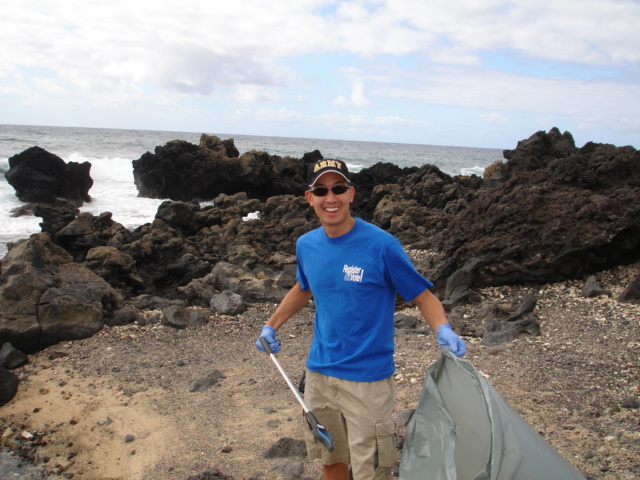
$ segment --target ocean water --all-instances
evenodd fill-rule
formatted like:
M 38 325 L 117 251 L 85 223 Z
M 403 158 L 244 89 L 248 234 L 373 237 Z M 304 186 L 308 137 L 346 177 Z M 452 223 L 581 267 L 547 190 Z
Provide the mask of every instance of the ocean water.
M 156 146 L 178 139 L 198 144 L 201 132 L 176 132 L 63 127 L 0 125 L 0 259 L 7 253 L 7 243 L 24 238 L 40 231 L 41 218 L 30 216 L 15 217 L 10 213 L 24 204 L 15 197 L 15 192 L 3 176 L 9 169 L 8 158 L 33 146 L 38 146 L 68 162 L 90 162 L 93 186 L 89 193 L 93 200 L 80 209 L 95 215 L 108 211 L 112 213 L 114 220 L 131 229 L 152 221 L 162 200 L 139 197 L 134 183 L 132 162 L 148 151 L 153 152 Z M 380 162 L 388 162 L 403 167 L 432 164 L 451 175 L 482 175 L 485 168 L 497 160 L 503 160 L 502 150 L 495 149 L 356 141 L 259 136 L 203 132 L 225 139 L 232 138 L 241 154 L 254 149 L 276 155 L 300 158 L 307 152 L 319 150 L 325 158 L 336 158 L 345 161 L 353 172 Z

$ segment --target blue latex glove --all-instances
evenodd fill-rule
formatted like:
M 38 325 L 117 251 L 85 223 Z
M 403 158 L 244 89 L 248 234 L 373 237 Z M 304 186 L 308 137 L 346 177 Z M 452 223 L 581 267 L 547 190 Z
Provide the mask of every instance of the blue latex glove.
M 438 328 L 437 335 L 437 339 L 439 344 L 442 348 L 449 346 L 453 354 L 459 357 L 465 355 L 466 351 L 466 345 L 464 341 L 452 330 L 451 325 L 447 323 L 442 325 Z
M 280 341 L 276 339 L 276 330 L 270 326 L 266 325 L 262 327 L 261 333 L 256 343 L 257 349 L 265 353 L 265 350 L 260 342 L 260 338 L 264 338 L 268 342 L 271 349 L 273 353 L 279 352 L 280 348 Z

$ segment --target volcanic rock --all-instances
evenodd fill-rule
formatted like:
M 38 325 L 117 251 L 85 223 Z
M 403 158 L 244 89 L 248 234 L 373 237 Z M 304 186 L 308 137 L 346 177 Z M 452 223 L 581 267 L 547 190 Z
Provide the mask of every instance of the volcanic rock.
M 584 285 L 582 291 L 583 295 L 588 298 L 604 295 L 612 296 L 611 292 L 607 290 L 602 288 L 593 274 L 587 280 Z
M 130 243 L 123 244 L 120 250 L 135 260 L 136 271 L 144 283 L 144 293 L 153 294 L 184 284 L 211 271 L 211 265 L 201 259 L 199 252 L 191 241 L 183 237 L 175 230 L 159 219 L 137 229 L 131 235 Z
M 221 380 L 227 378 L 223 373 L 216 369 L 214 369 L 205 376 L 199 378 L 192 383 L 189 390 L 191 392 L 199 392 L 204 391 L 211 387 L 215 385 Z
M 186 307 L 179 305 L 171 305 L 166 307 L 162 311 L 163 316 L 162 319 L 162 323 L 178 329 L 183 329 L 189 327 L 189 311 Z
M 220 293 L 213 296 L 210 304 L 212 311 L 222 314 L 229 315 L 238 315 L 244 311 L 244 304 L 242 296 L 229 290 L 225 290 Z
M 189 476 L 186 480 L 233 480 L 233 477 L 222 473 L 216 469 L 211 469 L 200 473 L 196 475 Z
M 607 268 L 640 259 L 640 156 L 634 148 L 591 143 L 576 149 L 571 133 L 554 130 L 536 133 L 504 153 L 506 162 L 497 162 L 486 170 L 485 177 L 449 176 L 433 165 L 404 169 L 382 162 L 352 175 L 357 194 L 352 214 L 373 222 L 396 236 L 405 246 L 435 253 L 415 264 L 433 284 L 448 311 L 482 300 L 475 290 L 480 287 L 515 284 L 532 285 L 581 278 Z M 242 297 L 242 309 L 261 301 L 278 302 L 295 281 L 295 240 L 320 224 L 303 195 L 306 166 L 323 156 L 317 150 L 299 159 L 283 158 L 253 151 L 240 156 L 231 141 L 203 135 L 199 146 L 177 140 L 156 148 L 156 155 L 148 153 L 133 164 L 140 193 L 179 199 L 161 203 L 154 221 L 130 232 L 112 220 L 109 212 L 96 217 L 83 213 L 53 233 L 54 242 L 72 254 L 74 262 L 84 262 L 137 308 L 151 298 L 160 309 L 180 302 L 209 309 L 213 297 L 227 291 Z M 523 312 L 504 324 L 510 329 L 526 320 L 528 312 Z M 213 205 L 201 205 L 196 198 L 213 198 Z M 117 322 L 136 316 L 121 314 Z M 50 288 L 35 284 L 34 292 Z M 50 224 L 61 225 L 66 221 L 61 218 Z
M 91 200 L 88 192 L 93 184 L 90 174 L 91 164 L 87 162 L 82 163 L 72 162 L 66 163 L 59 157 L 39 147 L 35 146 L 9 158 L 9 169 L 5 175 L 8 182 L 16 191 L 16 195 L 22 202 L 35 202 L 52 203 L 57 198 L 64 198 L 80 205 Z
M 79 262 L 84 261 L 89 250 L 96 247 L 105 246 L 109 246 L 118 247 L 124 243 L 129 236 L 129 232 L 120 224 L 112 220 L 112 214 L 109 212 L 104 212 L 97 216 L 90 213 L 83 213 L 78 215 L 75 219 L 53 234 L 54 242 L 59 245 L 72 254 L 74 261 Z
M 621 301 L 632 303 L 640 303 L 640 276 L 630 283 L 621 295 L 620 298 Z
M 40 233 L 13 245 L 3 260 L 3 270 L 0 276 L 0 337 L 26 353 L 30 353 L 61 341 L 85 338 L 93 335 L 102 328 L 104 317 L 123 306 L 123 299 L 113 288 L 89 269 L 73 261 L 71 256 L 59 246 L 53 244 L 48 234 Z
M 19 384 L 19 379 L 15 374 L 4 367 L 0 365 L 0 406 L 4 405 L 13 399 L 17 392 Z
M 212 199 L 222 193 L 231 194 L 243 191 L 250 197 L 264 200 L 270 196 L 286 194 L 301 194 L 300 185 L 304 185 L 306 170 L 304 163 L 289 157 L 281 157 L 253 150 L 240 156 L 232 139 L 222 140 L 217 137 L 202 134 L 199 146 L 178 139 L 155 148 L 155 153 L 148 152 L 133 162 L 134 181 L 141 197 L 160 198 L 184 201 Z
M 537 132 L 528 141 L 520 142 L 516 151 L 505 151 L 507 161 L 502 170 L 502 180 L 475 189 L 471 185 L 452 190 L 450 179 L 443 178 L 444 187 L 435 190 L 435 195 L 446 201 L 445 207 L 438 201 L 441 210 L 425 209 L 427 217 L 414 220 L 417 229 L 424 226 L 426 236 L 420 245 L 439 251 L 445 259 L 431 279 L 441 288 L 449 277 L 472 257 L 480 260 L 472 271 L 471 286 L 482 286 L 552 282 L 581 277 L 617 265 L 631 263 L 640 259 L 640 176 L 636 167 L 640 162 L 640 155 L 634 148 L 590 143 L 579 149 L 574 147 L 571 134 L 553 129 L 549 133 Z M 447 208 L 457 195 L 468 203 L 460 211 L 447 215 Z M 446 190 L 452 193 L 451 201 L 441 196 Z M 407 204 L 416 199 L 413 193 Z
M 122 289 L 133 292 L 139 291 L 145 286 L 142 278 L 138 275 L 135 260 L 129 255 L 111 246 L 99 246 L 88 251 L 85 261 L 85 265 L 92 270 L 115 288 Z
M 304 440 L 300 440 L 287 437 L 283 437 L 269 447 L 265 453 L 264 458 L 272 459 L 275 458 L 300 457 L 307 457 L 307 452 Z
M 2 345 L 0 349 L 0 365 L 8 369 L 14 369 L 20 367 L 28 362 L 28 357 L 24 353 L 17 349 L 13 347 L 14 346 L 7 342 Z

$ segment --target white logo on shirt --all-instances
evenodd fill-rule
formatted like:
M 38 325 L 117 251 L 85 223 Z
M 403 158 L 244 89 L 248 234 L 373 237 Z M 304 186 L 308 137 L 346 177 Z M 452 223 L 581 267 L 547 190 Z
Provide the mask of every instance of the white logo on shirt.
M 344 265 L 343 269 L 344 277 L 344 281 L 358 282 L 362 282 L 364 273 L 364 269 L 356 266 L 352 266 Z

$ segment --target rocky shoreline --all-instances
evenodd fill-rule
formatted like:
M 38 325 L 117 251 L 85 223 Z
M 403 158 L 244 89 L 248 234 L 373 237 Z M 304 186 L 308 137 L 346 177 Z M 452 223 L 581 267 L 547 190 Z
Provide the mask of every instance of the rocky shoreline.
M 239 316 L 213 315 L 207 324 L 178 329 L 160 324 L 132 324 L 105 328 L 90 338 L 57 344 L 30 356 L 30 362 L 18 369 L 22 385 L 15 400 L 1 408 L 1 430 L 15 432 L 8 442 L 14 450 L 28 456 L 45 478 L 117 479 L 272 478 L 274 468 L 281 478 L 291 478 L 278 469 L 293 469 L 302 478 L 319 478 L 319 465 L 308 461 L 300 450 L 302 438 L 301 412 L 294 398 L 268 359 L 253 347 L 257 333 L 274 304 L 264 304 Z M 535 313 L 541 324 L 542 335 L 522 335 L 513 342 L 484 347 L 479 339 L 468 337 L 468 358 L 492 385 L 545 439 L 589 480 L 632 480 L 640 473 L 640 428 L 638 420 L 640 337 L 640 306 L 616 301 L 628 281 L 640 273 L 640 263 L 599 273 L 597 282 L 611 294 L 587 298 L 583 293 L 584 281 L 569 281 L 538 286 Z M 399 310 L 396 339 L 397 439 L 399 460 L 407 417 L 417 404 L 426 370 L 440 355 L 436 342 L 414 309 Z M 283 330 L 283 352 L 278 357 L 295 382 L 301 375 L 312 330 L 312 310 L 306 309 Z M 506 310 L 513 310 L 532 288 L 512 286 L 481 289 L 476 293 Z M 29 470 L 16 469 L 25 480 Z
M 302 195 L 306 165 L 322 156 L 317 150 L 297 159 L 253 151 L 240 155 L 231 141 L 203 135 L 199 146 L 174 140 L 133 162 L 135 183 L 142 195 L 164 198 L 154 221 L 131 232 L 112 220 L 110 214 L 78 214 L 77 205 L 88 199 L 90 165 L 63 165 L 41 149 L 30 149 L 11 158 L 8 174 L 19 198 L 29 202 L 18 214 L 41 215 L 43 232 L 9 246 L 0 275 L 0 346 L 7 346 L 11 361 L 0 368 L 0 417 L 5 447 L 27 458 L 51 478 L 200 478 L 268 476 L 276 460 L 264 458 L 265 451 L 279 441 L 287 445 L 280 477 L 317 477 L 318 466 L 298 458 L 299 410 L 268 364 L 252 346 L 259 327 L 295 280 L 295 239 L 318 224 Z M 469 360 L 490 378 L 497 390 L 578 469 L 591 479 L 635 478 L 638 473 L 639 326 L 640 270 L 640 156 L 634 148 L 590 143 L 577 149 L 570 134 L 556 129 L 534 134 L 485 171 L 484 177 L 450 177 L 432 166 L 404 169 L 382 163 L 353 175 L 357 193 L 353 213 L 393 233 L 404 243 L 418 269 L 433 281 L 453 326 L 470 344 Z M 397 302 L 399 447 L 406 412 L 416 405 L 425 369 L 440 355 L 433 338 L 408 304 Z M 312 312 L 306 310 L 292 325 L 282 360 L 300 373 L 312 331 Z M 27 182 L 46 173 L 51 180 L 34 185 Z M 70 167 L 77 181 L 72 188 L 57 177 L 68 180 Z M 0 470 L 14 456 L 3 449 Z M 214 205 L 200 206 L 206 193 Z M 258 211 L 255 221 L 241 219 Z M 191 391 L 197 381 L 203 390 Z

